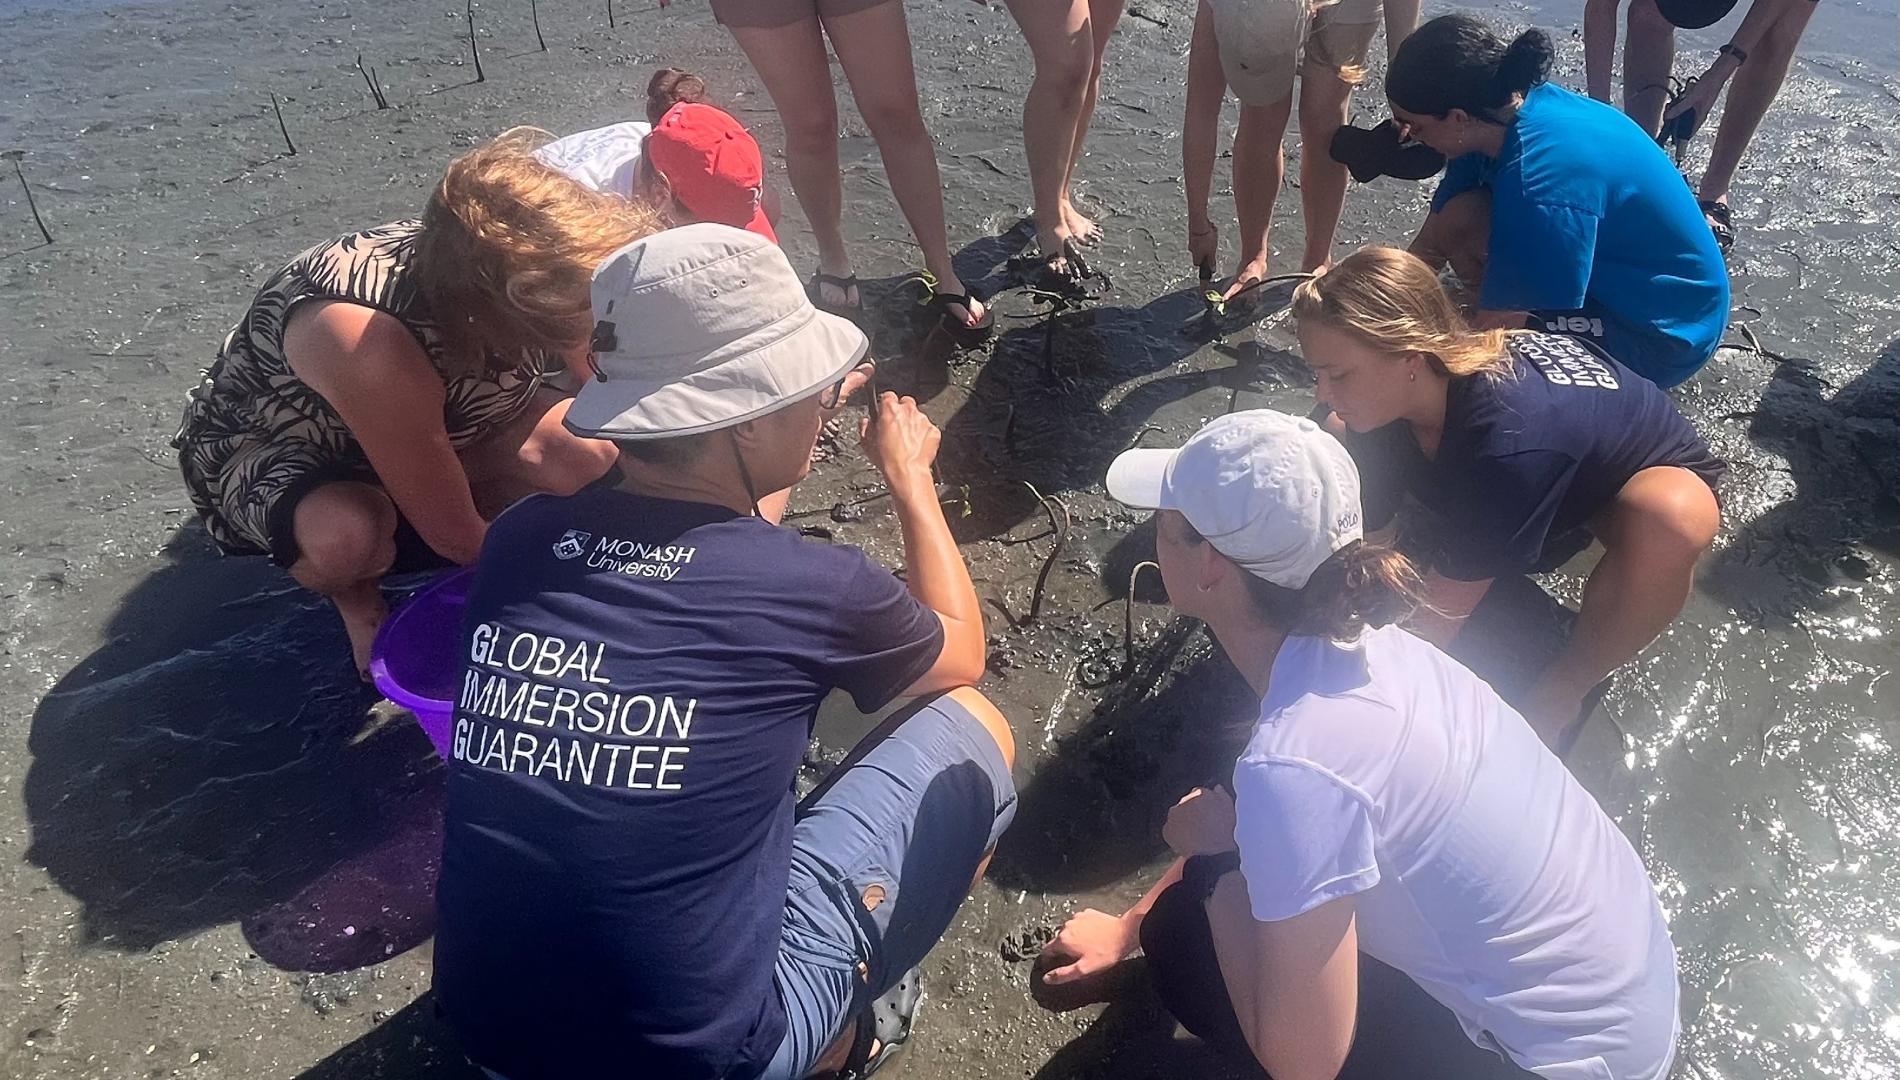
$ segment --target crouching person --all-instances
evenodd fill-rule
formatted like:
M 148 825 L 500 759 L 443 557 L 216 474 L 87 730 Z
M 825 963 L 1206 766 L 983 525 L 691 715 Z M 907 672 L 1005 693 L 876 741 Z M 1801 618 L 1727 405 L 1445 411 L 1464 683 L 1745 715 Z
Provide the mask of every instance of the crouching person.
M 1194 791 L 1170 812 L 1163 835 L 1182 860 L 1125 916 L 1084 910 L 1046 948 L 1037 970 L 1045 985 L 1079 992 L 1140 948 L 1160 998 L 1189 1031 L 1282 1080 L 1453 1077 L 1463 1080 L 1661 1080 L 1669 1074 L 1678 1030 L 1678 984 L 1668 927 L 1639 857 L 1627 839 L 1520 717 L 1490 687 L 1431 645 L 1394 625 L 1416 598 L 1416 577 L 1403 556 L 1361 538 L 1358 476 L 1344 448 L 1315 424 L 1262 409 L 1213 421 L 1179 450 L 1128 450 L 1109 470 L 1108 494 L 1127 505 L 1156 510 L 1157 560 L 1173 608 L 1202 620 L 1260 697 L 1259 715 L 1227 788 Z
M 904 582 L 854 548 L 811 542 L 757 514 L 759 499 L 803 479 L 824 420 L 867 379 L 866 337 L 846 320 L 816 312 L 777 246 L 727 225 L 698 224 L 660 233 L 618 251 L 594 276 L 596 371 L 565 418 L 574 433 L 619 444 L 619 471 L 574 496 L 525 499 L 495 521 L 478 562 L 467 613 L 467 670 L 448 785 L 434 980 L 439 1001 L 473 1061 L 506 1080 L 623 1075 L 787 1080 L 874 1063 L 907 1036 L 919 964 L 943 933 L 1013 814 L 1012 741 L 1006 720 L 970 686 L 985 666 L 979 601 L 937 501 L 931 469 L 940 434 L 910 399 L 881 396 L 862 446 L 889 486 L 905 544 Z M 870 711 L 906 695 L 918 700 L 881 726 L 802 804 L 792 789 L 820 701 L 837 688 Z

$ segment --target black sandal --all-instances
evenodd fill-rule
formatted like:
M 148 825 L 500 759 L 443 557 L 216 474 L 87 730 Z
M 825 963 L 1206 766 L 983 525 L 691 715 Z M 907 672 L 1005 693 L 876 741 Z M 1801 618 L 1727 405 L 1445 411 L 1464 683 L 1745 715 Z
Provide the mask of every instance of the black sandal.
M 1705 217 L 1722 253 L 1726 256 L 1730 250 L 1735 238 L 1730 207 L 1725 203 L 1709 200 L 1699 200 L 1698 204 Z
M 911 1036 L 915 1021 L 915 1015 L 923 997 L 922 968 L 908 971 L 889 992 L 873 1001 L 857 1021 L 857 1031 L 843 1068 L 838 1075 L 849 1080 L 862 1080 L 887 1063 Z
M 973 291 L 966 293 L 955 293 L 939 289 L 936 277 L 927 270 L 920 270 L 907 279 L 902 286 L 918 286 L 922 294 L 918 301 L 920 306 L 931 309 L 937 316 L 941 328 L 959 345 L 966 348 L 980 345 L 992 335 L 995 323 L 993 311 L 988 307 L 988 298 Z M 953 308 L 959 306 L 973 314 L 977 303 L 984 304 L 984 311 L 975 325 L 968 324 Z
M 862 292 L 857 275 L 840 276 L 828 274 L 820 270 L 815 270 L 806 286 L 808 295 L 814 305 L 823 311 L 851 319 L 862 312 Z M 859 302 L 829 303 L 823 299 L 823 286 L 835 287 L 848 296 L 854 290 L 858 290 Z
M 974 313 L 974 304 L 983 303 L 983 298 L 972 293 L 963 294 L 933 290 L 926 304 L 938 313 L 940 327 L 961 347 L 974 347 L 989 339 L 994 329 L 994 314 L 986 303 L 976 324 L 970 324 L 957 312 L 956 307 Z

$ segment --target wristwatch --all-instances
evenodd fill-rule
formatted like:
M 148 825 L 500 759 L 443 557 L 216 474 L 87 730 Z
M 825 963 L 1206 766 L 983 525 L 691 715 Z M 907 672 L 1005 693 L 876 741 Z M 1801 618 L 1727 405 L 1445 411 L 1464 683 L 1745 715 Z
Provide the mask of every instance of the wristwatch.
M 1196 898 L 1204 902 L 1211 897 L 1220 880 L 1229 873 L 1236 871 L 1240 868 L 1240 857 L 1238 851 L 1230 851 L 1217 854 L 1194 856 L 1188 859 L 1183 867 L 1182 880 Z
M 1748 58 L 1747 52 L 1731 43 L 1727 43 L 1718 48 L 1718 55 L 1733 55 L 1738 66 L 1745 64 Z

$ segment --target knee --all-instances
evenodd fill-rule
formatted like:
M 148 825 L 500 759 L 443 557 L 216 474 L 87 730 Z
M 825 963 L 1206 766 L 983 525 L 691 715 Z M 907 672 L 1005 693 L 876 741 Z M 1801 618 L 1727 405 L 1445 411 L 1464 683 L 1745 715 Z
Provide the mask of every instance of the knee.
M 835 101 L 827 100 L 821 105 L 791 113 L 781 112 L 780 117 L 788 151 L 798 152 L 813 148 L 822 148 L 836 143 L 838 138 L 838 116 Z
M 981 723 L 997 744 L 1006 764 L 1013 768 L 1016 748 L 1012 730 L 1007 719 L 987 697 L 973 687 L 963 687 L 947 692 L 944 696 L 960 705 Z
M 323 487 L 305 497 L 296 508 L 293 529 L 299 557 L 292 571 L 300 582 L 319 591 L 383 576 L 396 558 L 394 536 L 397 525 L 395 509 L 385 493 L 365 485 L 353 484 Z
M 1707 484 L 1685 470 L 1671 468 L 1663 476 L 1634 478 L 1629 486 L 1636 489 L 1624 497 L 1617 516 L 1622 519 L 1613 530 L 1613 538 L 1634 546 L 1641 545 L 1648 560 L 1691 567 L 1711 545 L 1720 527 L 1720 508 Z
M 1092 82 L 1099 77 L 1100 65 L 1085 34 L 1066 48 L 1040 58 L 1036 65 L 1035 82 L 1047 92 L 1065 101 L 1080 101 L 1085 97 Z
M 916 96 L 907 94 L 897 94 L 871 102 L 859 101 L 859 111 L 874 138 L 884 143 L 900 143 L 919 140 L 928 141 L 928 134 L 923 122 Z

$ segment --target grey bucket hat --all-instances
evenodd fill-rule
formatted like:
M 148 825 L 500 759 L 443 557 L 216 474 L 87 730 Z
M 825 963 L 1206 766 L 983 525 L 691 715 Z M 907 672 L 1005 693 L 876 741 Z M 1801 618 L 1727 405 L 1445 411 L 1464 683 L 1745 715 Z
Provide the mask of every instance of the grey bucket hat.
M 852 322 L 815 309 L 781 249 L 754 233 L 721 224 L 699 223 L 662 231 L 620 248 L 597 269 L 592 284 L 595 377 L 582 386 L 568 410 L 564 426 L 579 436 L 624 440 L 658 439 L 720 430 L 766 414 L 825 389 L 851 371 L 868 352 L 868 339 Z

